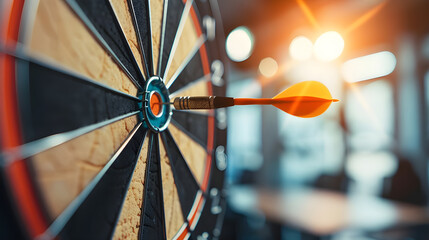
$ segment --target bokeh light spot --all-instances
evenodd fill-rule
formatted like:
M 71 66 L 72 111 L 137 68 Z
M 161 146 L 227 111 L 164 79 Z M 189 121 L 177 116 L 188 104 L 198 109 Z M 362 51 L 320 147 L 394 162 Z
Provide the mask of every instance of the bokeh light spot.
M 269 57 L 262 59 L 259 65 L 259 71 L 263 76 L 268 78 L 272 77 L 276 74 L 278 70 L 278 66 L 277 62 L 273 58 Z
M 342 68 L 342 72 L 344 79 L 348 82 L 357 82 L 376 78 L 385 76 L 393 72 L 396 66 L 396 58 L 394 54 L 388 51 L 380 52 L 364 56 L 349 60 L 343 64 Z
M 249 58 L 253 50 L 254 44 L 254 39 L 253 35 L 249 29 L 243 26 L 240 26 L 231 31 L 226 40 L 226 50 L 228 57 L 232 60 L 236 62 L 240 62 L 244 61 Z
M 331 61 L 339 57 L 341 54 L 344 48 L 344 41 L 341 35 L 338 33 L 334 31 L 330 31 L 321 35 L 316 41 L 314 47 L 314 51 L 316 58 L 322 61 Z
M 289 53 L 290 55 L 293 59 L 301 61 L 309 59 L 312 55 L 313 49 L 313 45 L 311 41 L 307 37 L 303 36 L 296 36 L 292 41 L 289 47 Z

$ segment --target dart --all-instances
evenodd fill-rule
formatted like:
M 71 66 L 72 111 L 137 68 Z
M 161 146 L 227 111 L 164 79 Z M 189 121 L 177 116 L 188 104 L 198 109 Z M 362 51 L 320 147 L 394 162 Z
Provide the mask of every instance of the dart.
M 287 113 L 298 117 L 309 118 L 319 116 L 327 110 L 332 102 L 338 102 L 338 99 L 333 99 L 327 87 L 321 83 L 316 81 L 304 81 L 288 88 L 272 98 L 238 98 L 215 96 L 200 96 L 192 97 L 188 96 L 177 97 L 171 102 L 161 104 L 173 104 L 176 110 L 205 109 L 213 109 L 229 107 L 239 105 L 272 105 Z

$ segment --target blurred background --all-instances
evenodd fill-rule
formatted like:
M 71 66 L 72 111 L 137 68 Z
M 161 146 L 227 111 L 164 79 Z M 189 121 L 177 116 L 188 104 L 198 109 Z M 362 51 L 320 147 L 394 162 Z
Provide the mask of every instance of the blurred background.
M 227 182 L 228 205 L 221 239 L 286 239 L 290 240 L 327 239 L 429 239 L 428 181 L 429 61 L 429 0 L 219 0 L 226 40 L 226 50 L 230 62 L 228 68 L 228 97 L 271 97 L 291 85 L 306 80 L 320 81 L 330 89 L 333 97 L 342 100 L 334 104 L 321 116 L 310 119 L 293 117 L 271 106 L 240 106 L 228 109 Z

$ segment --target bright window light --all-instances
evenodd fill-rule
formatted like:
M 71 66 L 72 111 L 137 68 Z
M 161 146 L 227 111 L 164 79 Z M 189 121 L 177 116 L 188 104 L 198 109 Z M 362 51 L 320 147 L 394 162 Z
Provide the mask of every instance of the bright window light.
M 274 76 L 277 73 L 278 67 L 277 61 L 272 58 L 268 57 L 263 59 L 262 59 L 259 65 L 259 70 L 261 74 L 265 77 L 269 78 Z
M 396 58 L 394 54 L 388 51 L 380 52 L 352 59 L 344 63 L 342 67 L 342 74 L 344 78 L 347 82 L 357 82 L 376 78 L 385 76 L 393 72 L 396 66 Z
M 226 52 L 230 59 L 236 62 L 240 62 L 244 61 L 249 58 L 253 50 L 254 44 L 254 39 L 253 35 L 249 29 L 243 26 L 240 26 L 231 31 L 226 40 Z
M 301 61 L 309 59 L 312 55 L 313 49 L 313 45 L 311 41 L 307 37 L 303 36 L 296 36 L 292 41 L 289 47 L 289 53 L 290 55 L 293 59 Z
M 322 61 L 331 61 L 339 57 L 341 54 L 344 48 L 344 41 L 341 35 L 338 33 L 334 31 L 330 31 L 321 35 L 316 41 L 314 45 L 314 51 L 316 58 Z

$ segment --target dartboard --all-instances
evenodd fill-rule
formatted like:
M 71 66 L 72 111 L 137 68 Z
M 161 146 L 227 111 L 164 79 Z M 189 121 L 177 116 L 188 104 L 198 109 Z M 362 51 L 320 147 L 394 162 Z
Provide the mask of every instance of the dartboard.
M 175 96 L 194 96 L 225 95 L 223 33 L 217 3 L 213 0 L 32 0 L 0 1 L 0 128 L 1 200 L 0 219 L 4 227 L 2 236 L 15 236 L 18 231 L 24 237 L 34 239 L 210 239 L 219 237 L 225 203 L 223 187 L 225 169 L 226 115 L 224 110 L 177 111 L 169 103 Z

